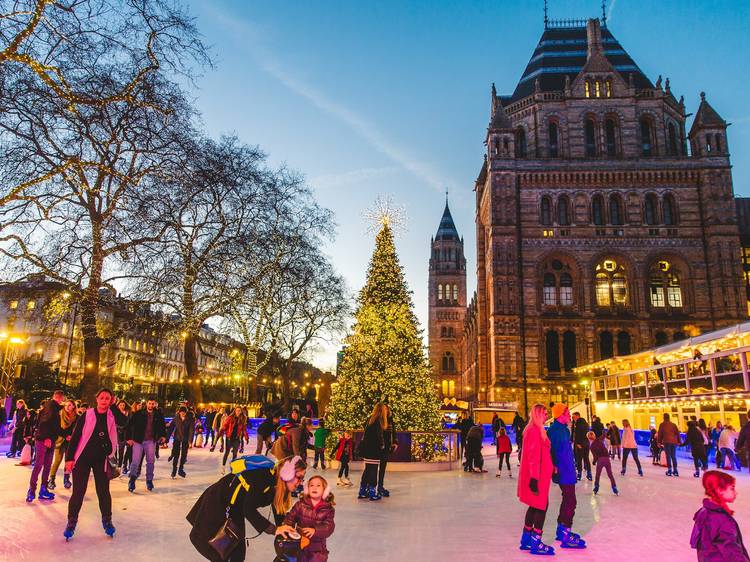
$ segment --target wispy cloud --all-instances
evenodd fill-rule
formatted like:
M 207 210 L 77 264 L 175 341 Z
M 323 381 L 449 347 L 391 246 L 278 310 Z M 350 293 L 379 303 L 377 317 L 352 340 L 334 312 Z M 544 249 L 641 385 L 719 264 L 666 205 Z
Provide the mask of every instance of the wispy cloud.
M 607 13 L 607 17 L 608 21 L 611 21 L 613 13 L 617 0 L 612 0 L 609 6 L 608 12 Z
M 214 5 L 205 9 L 214 19 L 241 40 L 245 50 L 260 68 L 293 92 L 309 101 L 312 105 L 329 114 L 346 125 L 371 146 L 399 166 L 408 171 L 438 192 L 443 192 L 449 182 L 427 162 L 420 161 L 412 154 L 389 139 L 378 130 L 374 124 L 361 115 L 328 96 L 314 86 L 301 79 L 284 65 L 262 42 L 260 29 L 250 22 L 229 15 L 219 10 Z
M 309 179 L 309 183 L 318 189 L 332 189 L 360 184 L 371 180 L 380 179 L 401 169 L 400 167 L 394 166 L 389 167 L 378 167 L 364 168 L 338 173 L 320 175 Z

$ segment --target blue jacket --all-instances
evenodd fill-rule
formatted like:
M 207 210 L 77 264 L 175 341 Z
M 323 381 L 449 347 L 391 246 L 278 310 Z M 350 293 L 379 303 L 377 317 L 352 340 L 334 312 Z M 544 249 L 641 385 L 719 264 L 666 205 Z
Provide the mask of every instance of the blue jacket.
M 548 436 L 551 443 L 551 454 L 553 463 L 558 470 L 559 484 L 576 484 L 577 480 L 571 436 L 568 426 L 561 423 L 555 420 L 548 431 Z

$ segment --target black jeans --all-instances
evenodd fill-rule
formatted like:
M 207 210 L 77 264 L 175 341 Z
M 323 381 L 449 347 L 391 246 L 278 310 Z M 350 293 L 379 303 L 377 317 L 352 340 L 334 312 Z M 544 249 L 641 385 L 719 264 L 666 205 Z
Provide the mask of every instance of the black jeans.
M 707 454 L 705 450 L 703 451 L 692 451 L 692 455 L 696 472 L 697 472 L 702 468 L 707 471 L 708 467 L 708 463 Z
M 380 459 L 378 475 L 378 488 L 383 489 L 384 478 L 388 461 L 387 455 Z
M 323 448 L 317 448 L 315 449 L 314 460 L 314 467 L 317 467 L 319 459 L 323 469 L 325 469 L 325 449 Z
M 527 510 L 525 518 L 525 528 L 530 530 L 532 529 L 541 532 L 543 528 L 546 516 L 547 509 L 543 510 L 529 506 Z
M 629 453 L 632 454 L 634 460 L 636 465 L 639 473 L 643 471 L 642 470 L 638 455 L 638 448 L 623 448 L 622 469 L 623 473 L 626 469 L 626 465 Z
M 343 452 L 340 461 L 340 469 L 338 475 L 339 478 L 344 477 L 348 478 L 349 474 L 349 455 Z
M 502 471 L 503 460 L 505 459 L 506 465 L 509 472 L 511 470 L 509 458 L 510 458 L 510 454 L 509 452 L 505 452 L 503 453 L 499 453 L 499 466 L 497 470 Z
M 240 438 L 234 439 L 227 439 L 226 447 L 225 448 L 223 460 L 222 464 L 225 465 L 231 449 L 232 455 L 232 460 L 236 459 L 238 455 L 238 450 L 240 443 Z
M 14 431 L 12 435 L 11 442 L 11 447 L 9 453 L 11 456 L 22 450 L 24 445 L 23 435 L 24 431 L 23 427 L 19 428 L 17 427 Z
M 591 473 L 591 467 L 589 455 L 589 443 L 583 444 L 574 443 L 574 454 L 577 472 L 580 474 L 585 467 L 587 475 Z
M 559 484 L 562 494 L 562 501 L 557 522 L 569 528 L 572 527 L 577 502 L 575 490 L 575 484 Z
M 379 461 L 371 459 L 365 459 L 365 466 L 362 475 L 361 482 L 361 486 L 376 487 L 378 482 Z
M 173 472 L 177 470 L 178 466 L 178 458 L 179 460 L 179 469 L 182 470 L 186 461 L 188 450 L 188 442 L 181 442 L 176 439 L 173 443 L 171 454 L 173 467 Z
M 88 486 L 90 472 L 93 471 L 97 496 L 102 517 L 111 517 L 112 513 L 112 502 L 110 492 L 110 482 L 105 471 L 105 460 L 97 460 L 93 463 L 83 457 L 79 457 L 74 466 L 72 473 L 72 478 L 73 482 L 72 493 L 68 506 L 68 517 L 77 518 L 81 508 Z

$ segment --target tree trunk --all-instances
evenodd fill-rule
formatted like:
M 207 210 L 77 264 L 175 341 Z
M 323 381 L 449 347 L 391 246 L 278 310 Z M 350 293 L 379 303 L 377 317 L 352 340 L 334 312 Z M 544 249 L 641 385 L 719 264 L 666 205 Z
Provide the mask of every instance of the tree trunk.
M 85 289 L 81 303 L 81 331 L 84 347 L 84 357 L 82 367 L 81 398 L 92 404 L 99 387 L 100 354 L 103 342 L 98 333 L 97 320 L 97 315 L 99 307 L 99 292 L 103 267 L 103 256 L 100 225 L 92 220 L 92 255 L 90 267 L 89 283 Z
M 187 386 L 189 395 L 188 398 L 192 404 L 197 404 L 203 402 L 202 389 L 199 378 L 197 347 L 197 336 L 193 334 L 189 334 L 185 337 L 184 348 L 184 360 L 187 379 L 190 381 Z
M 245 371 L 248 378 L 247 382 L 249 390 L 249 401 L 259 401 L 258 395 L 257 374 L 257 349 L 253 348 L 247 348 L 245 359 L 246 360 Z
M 291 361 L 285 361 L 282 370 L 282 395 L 285 414 L 288 415 L 291 413 L 291 378 L 292 366 Z

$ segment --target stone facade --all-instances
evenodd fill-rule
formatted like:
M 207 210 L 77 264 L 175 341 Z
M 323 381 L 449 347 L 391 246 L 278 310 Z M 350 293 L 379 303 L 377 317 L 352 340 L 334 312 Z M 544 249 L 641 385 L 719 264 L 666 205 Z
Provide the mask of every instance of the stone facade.
M 464 364 L 461 358 L 460 338 L 463 331 L 466 306 L 466 260 L 464 256 L 464 243 L 456 228 L 446 200 L 445 209 L 436 235 L 431 241 L 431 257 L 429 263 L 429 318 L 428 322 L 429 356 L 432 367 L 433 378 L 441 398 L 452 398 L 458 396 Z
M 486 135 L 487 154 L 476 184 L 477 299 L 467 311 L 464 323 L 469 329 L 460 337 L 464 387 L 474 387 L 465 397 L 476 402 L 517 401 L 523 410 L 523 380 L 527 378 L 528 402 L 580 398 L 583 389 L 571 370 L 577 365 L 629 353 L 744 320 L 747 308 L 725 121 L 710 106 L 703 93 L 689 134 L 685 102 L 674 97 L 668 80 L 651 82 L 598 19 L 579 25 L 549 23 L 513 95 L 498 96 L 492 87 L 490 123 Z

